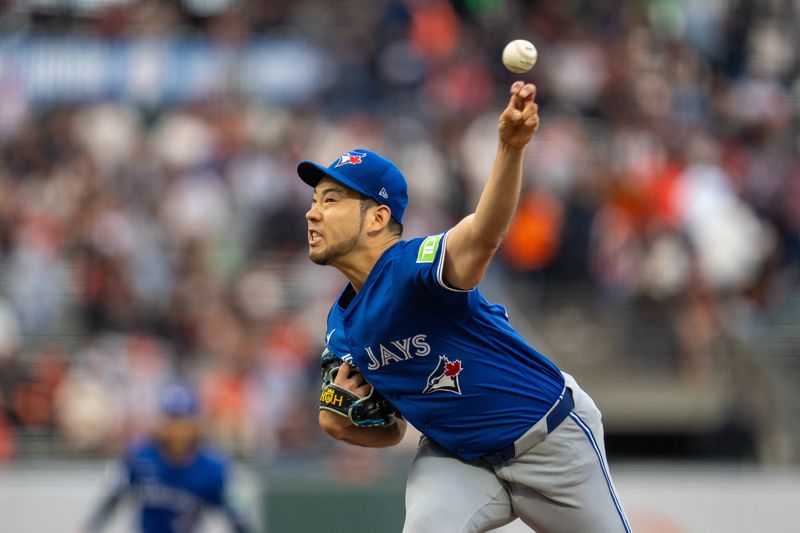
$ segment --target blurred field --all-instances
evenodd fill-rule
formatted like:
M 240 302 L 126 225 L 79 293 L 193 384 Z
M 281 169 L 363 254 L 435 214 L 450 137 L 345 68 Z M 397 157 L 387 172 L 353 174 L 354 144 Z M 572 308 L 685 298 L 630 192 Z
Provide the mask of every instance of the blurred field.
M 638 533 L 749 533 L 755 531 L 794 533 L 800 516 L 796 503 L 800 497 L 800 472 L 795 469 L 762 471 L 700 463 L 696 465 L 677 464 L 665 465 L 612 465 L 619 494 L 624 499 L 632 525 Z M 352 533 L 400 532 L 402 525 L 402 473 L 398 472 L 382 479 L 379 485 L 338 483 L 325 474 L 325 468 L 317 463 L 315 473 L 309 475 L 309 464 L 300 469 L 304 474 L 288 475 L 285 466 L 275 465 L 279 473 L 256 468 L 240 481 L 240 497 L 251 504 L 251 511 L 264 514 L 257 518 L 278 533 L 301 533 L 322 529 Z M 0 500 L 4 503 L 0 523 L 5 531 L 20 533 L 39 533 L 43 531 L 75 531 L 85 513 L 99 497 L 104 478 L 103 466 L 95 463 L 70 464 L 52 462 L 0 471 Z M 109 533 L 127 533 L 133 519 L 129 507 L 122 509 L 108 529 Z M 227 531 L 218 517 L 210 515 L 204 533 Z M 495 531 L 505 533 L 531 531 L 522 524 L 515 523 Z M 357 501 L 360 511 L 352 510 Z M 350 512 L 335 512 L 348 507 Z
M 2 517 L 0 523 L 3 531 L 23 533 L 50 531 L 79 532 L 90 514 L 100 500 L 114 475 L 115 464 L 100 462 L 77 462 L 42 461 L 34 464 L 18 465 L 0 472 L 0 501 L 2 505 Z M 110 533 L 129 533 L 136 530 L 134 508 L 130 505 L 122 505 L 106 529 Z M 251 474 L 240 474 L 237 489 L 251 506 L 257 501 L 259 496 L 257 481 Z M 218 515 L 210 514 L 203 528 L 203 533 L 217 533 L 229 531 L 227 524 Z M 259 525 L 262 517 L 253 513 L 253 518 Z

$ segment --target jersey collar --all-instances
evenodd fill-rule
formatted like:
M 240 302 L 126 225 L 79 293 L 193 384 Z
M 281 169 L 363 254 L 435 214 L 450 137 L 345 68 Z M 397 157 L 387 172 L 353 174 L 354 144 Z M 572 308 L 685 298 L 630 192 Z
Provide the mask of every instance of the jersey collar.
M 337 304 L 341 310 L 348 312 L 355 307 L 361 296 L 370 285 L 375 282 L 380 273 L 383 269 L 384 265 L 394 253 L 400 249 L 399 245 L 405 242 L 401 240 L 397 242 L 385 250 L 370 271 L 360 291 L 356 292 L 351 283 L 348 282 L 337 300 Z

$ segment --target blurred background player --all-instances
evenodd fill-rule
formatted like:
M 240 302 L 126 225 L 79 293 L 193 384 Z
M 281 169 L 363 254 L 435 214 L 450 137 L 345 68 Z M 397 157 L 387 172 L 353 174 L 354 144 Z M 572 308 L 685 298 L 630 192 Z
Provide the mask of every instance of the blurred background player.
M 202 440 L 198 423 L 199 404 L 194 392 L 183 383 L 175 382 L 166 386 L 161 393 L 160 404 L 162 415 L 150 439 L 132 447 L 124 459 L 121 479 L 110 491 L 89 520 L 86 531 L 92 533 L 101 531 L 119 504 L 126 498 L 132 499 L 138 508 L 138 528 L 143 533 L 177 533 L 197 531 L 204 511 L 211 508 L 220 510 L 228 517 L 232 532 L 243 533 L 251 531 L 245 520 L 226 500 L 226 487 L 228 480 L 227 462 L 221 453 Z

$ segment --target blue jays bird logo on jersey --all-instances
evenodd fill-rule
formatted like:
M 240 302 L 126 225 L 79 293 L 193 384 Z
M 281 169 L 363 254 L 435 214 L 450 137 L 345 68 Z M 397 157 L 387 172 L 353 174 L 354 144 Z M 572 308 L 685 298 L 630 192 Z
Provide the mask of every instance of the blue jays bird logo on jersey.
M 451 362 L 445 355 L 440 355 L 438 364 L 434 371 L 429 375 L 426 388 L 423 390 L 423 394 L 427 394 L 439 391 L 444 391 L 456 394 L 461 395 L 459 380 L 459 376 L 463 369 L 460 360 L 455 360 Z
M 357 165 L 362 163 L 362 159 L 368 155 L 362 152 L 350 151 L 340 156 L 336 163 L 334 169 L 347 164 Z

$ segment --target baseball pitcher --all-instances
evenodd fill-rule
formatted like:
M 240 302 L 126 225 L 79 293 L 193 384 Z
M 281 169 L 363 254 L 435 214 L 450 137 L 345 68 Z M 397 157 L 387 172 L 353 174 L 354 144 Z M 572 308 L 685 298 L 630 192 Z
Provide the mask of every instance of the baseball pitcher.
M 408 202 L 406 180 L 391 161 L 367 149 L 356 149 L 343 154 L 327 167 L 306 160 L 298 165 L 298 174 L 314 191 L 307 215 L 309 255 L 314 263 L 336 267 L 349 281 L 329 312 L 323 357 L 319 423 L 331 437 L 361 446 L 384 447 L 399 443 L 409 422 L 423 434 L 407 481 L 405 533 L 446 533 L 483 532 L 519 518 L 539 533 L 631 532 L 612 481 L 605 454 L 600 412 L 576 381 L 531 346 L 511 325 L 503 305 L 489 303 L 477 288 L 508 229 L 519 198 L 524 152 L 540 123 L 533 84 L 512 84 L 510 101 L 499 117 L 497 153 L 492 171 L 474 212 L 443 234 L 402 241 L 402 219 Z

